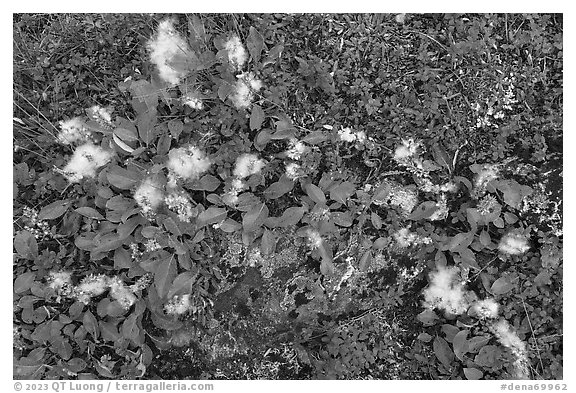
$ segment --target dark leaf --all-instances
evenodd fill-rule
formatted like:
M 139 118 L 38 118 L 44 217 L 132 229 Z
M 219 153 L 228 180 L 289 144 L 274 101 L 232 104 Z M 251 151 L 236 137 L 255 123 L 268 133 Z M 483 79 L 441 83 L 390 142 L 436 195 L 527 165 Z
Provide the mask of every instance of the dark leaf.
M 22 293 L 28 291 L 32 286 L 34 282 L 36 277 L 36 273 L 31 271 L 22 274 L 18 276 L 14 282 L 13 289 L 15 293 Z
M 86 311 L 84 314 L 83 319 L 83 325 L 87 332 L 91 334 L 96 341 L 97 339 L 99 334 L 99 330 L 98 323 L 95 317 L 90 311 Z
M 118 188 L 122 190 L 128 190 L 134 187 L 139 183 L 143 176 L 138 172 L 125 169 L 118 166 L 113 166 L 107 169 L 107 179 L 110 184 L 111 185 Z
M 480 380 L 483 376 L 483 372 L 476 368 L 471 367 L 467 367 L 463 369 L 465 375 L 468 380 Z
M 276 226 L 283 227 L 290 227 L 295 225 L 301 220 L 303 216 L 305 211 L 303 207 L 290 207 L 285 210 L 281 217 L 276 220 Z
M 258 30 L 251 26 L 249 30 L 249 34 L 247 40 L 247 48 L 255 63 L 259 62 L 260 58 L 264 45 L 264 40 L 262 36 L 258 31 Z
M 263 192 L 265 197 L 268 199 L 276 199 L 289 192 L 293 189 L 294 185 L 294 181 L 290 179 L 285 175 L 282 175 L 279 181 L 273 183 Z
M 198 226 L 202 226 L 207 225 L 218 223 L 222 221 L 226 218 L 227 214 L 227 210 L 223 208 L 210 207 L 199 214 L 198 219 Z
M 137 315 L 133 314 L 127 317 L 124 321 L 122 325 L 121 330 L 122 337 L 127 338 L 125 339 L 135 340 L 139 334 L 139 328 L 137 324 Z
M 242 225 L 245 231 L 250 232 L 255 230 L 263 224 L 269 213 L 268 208 L 265 203 L 256 203 L 249 211 L 244 214 L 243 218 Z
M 348 199 L 357 191 L 353 183 L 348 181 L 346 181 L 330 189 L 330 198 L 340 203 L 345 204 Z
M 265 256 L 272 254 L 274 252 L 276 245 L 276 238 L 275 233 L 267 229 L 265 229 L 261 239 L 260 249 Z
M 198 272 L 196 271 L 187 271 L 178 275 L 174 280 L 167 295 L 167 298 L 171 298 L 176 295 L 188 294 L 193 293 L 193 287 L 195 283 Z
M 98 220 L 104 220 L 105 218 L 96 210 L 90 207 L 81 207 L 77 209 L 74 211 L 85 217 Z
M 156 270 L 154 274 L 154 281 L 159 297 L 164 298 L 172 284 L 177 274 L 176 259 L 172 254 L 171 256 L 163 260 L 159 265 Z
M 18 233 L 14 238 L 13 244 L 16 251 L 20 257 L 27 259 L 34 260 L 38 255 L 38 245 L 35 237 L 29 232 L 25 230 Z
M 434 339 L 433 346 L 434 352 L 436 356 L 446 368 L 450 368 L 453 360 L 454 360 L 454 354 L 451 349 L 449 345 L 445 340 L 438 336 Z
M 317 186 L 311 183 L 310 183 L 305 186 L 306 194 L 315 202 L 319 204 L 324 205 L 326 204 L 326 198 L 324 192 Z
M 464 361 L 464 356 L 468 350 L 467 334 L 468 336 L 469 331 L 467 330 L 460 331 L 454 336 L 453 341 L 454 354 L 459 360 Z
M 254 131 L 255 130 L 259 130 L 261 127 L 265 118 L 265 116 L 264 112 L 260 106 L 256 104 L 255 103 L 252 107 L 250 119 L 250 129 Z
M 58 218 L 64 214 L 68 209 L 70 201 L 66 200 L 60 200 L 50 204 L 46 206 L 41 209 L 38 215 L 38 220 L 50 220 Z

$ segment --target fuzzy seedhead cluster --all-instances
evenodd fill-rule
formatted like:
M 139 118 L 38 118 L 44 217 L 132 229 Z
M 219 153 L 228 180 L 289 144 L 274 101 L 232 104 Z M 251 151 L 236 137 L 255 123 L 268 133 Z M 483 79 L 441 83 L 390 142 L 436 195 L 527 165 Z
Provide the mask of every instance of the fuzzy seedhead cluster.
M 89 304 L 93 298 L 101 295 L 108 291 L 111 298 L 119 303 L 122 308 L 129 309 L 137 300 L 136 294 L 149 286 L 152 280 L 151 275 L 145 275 L 140 278 L 132 285 L 126 286 L 122 279 L 116 276 L 110 277 L 102 274 L 96 275 L 91 274 L 83 278 L 77 285 L 72 285 L 72 272 L 62 271 L 56 272 L 52 271 L 47 278 L 48 287 L 55 291 L 58 296 L 73 299 L 85 304 Z

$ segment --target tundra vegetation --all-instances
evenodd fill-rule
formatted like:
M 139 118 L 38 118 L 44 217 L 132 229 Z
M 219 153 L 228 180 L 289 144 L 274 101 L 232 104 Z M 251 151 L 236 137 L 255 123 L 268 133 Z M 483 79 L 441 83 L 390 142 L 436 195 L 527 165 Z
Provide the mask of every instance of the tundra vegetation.
M 13 354 L 15 379 L 561 379 L 563 350 L 562 190 L 563 16 L 540 14 L 231 14 L 169 15 L 151 14 L 21 14 L 13 16 Z

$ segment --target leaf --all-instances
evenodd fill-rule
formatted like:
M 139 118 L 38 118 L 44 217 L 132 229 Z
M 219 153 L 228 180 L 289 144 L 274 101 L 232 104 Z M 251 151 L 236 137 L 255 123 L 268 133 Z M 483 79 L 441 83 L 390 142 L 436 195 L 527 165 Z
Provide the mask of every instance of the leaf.
M 467 336 L 469 332 L 468 330 L 462 330 L 457 333 L 454 337 L 453 342 L 454 354 L 459 360 L 464 361 L 464 356 L 468 350 Z
M 260 131 L 256 136 L 254 144 L 256 148 L 256 149 L 261 150 L 260 151 L 264 149 L 266 145 L 271 139 L 271 130 L 267 128 L 260 130 Z
M 208 174 L 206 175 L 205 175 L 196 182 L 192 188 L 194 190 L 213 192 L 214 191 L 220 186 L 221 182 L 219 179 L 212 175 Z
M 170 217 L 168 217 L 164 219 L 162 223 L 168 232 L 176 236 L 180 236 L 183 234 L 178 224 Z
M 519 205 L 523 198 L 532 194 L 533 190 L 531 187 L 522 185 L 514 180 L 508 179 L 510 180 L 501 180 L 496 183 L 496 188 L 502 192 L 503 192 L 503 198 L 505 203 L 514 208 L 519 208 Z
M 501 277 L 496 280 L 492 285 L 490 290 L 492 294 L 497 295 L 502 295 L 510 291 L 515 288 L 515 284 L 513 284 L 509 278 L 510 277 L 504 276 L 506 277 Z
M 195 284 L 198 273 L 197 271 L 187 271 L 178 275 L 174 280 L 167 295 L 168 298 L 171 298 L 176 295 L 188 294 L 193 293 L 193 285 Z
M 129 339 L 134 341 L 139 334 L 139 328 L 137 324 L 137 315 L 133 313 L 125 319 L 122 325 L 121 330 L 122 337 Z
M 96 341 L 97 339 L 99 334 L 99 330 L 98 323 L 95 317 L 90 311 L 86 311 L 84 314 L 83 319 L 83 325 L 87 332 L 91 334 Z
M 381 217 L 377 214 L 378 213 L 373 212 L 371 214 L 371 222 L 375 229 L 379 230 L 382 228 L 383 224 Z
M 454 252 L 467 247 L 471 244 L 474 238 L 474 232 L 468 232 L 464 233 L 459 233 L 450 239 L 446 247 L 447 250 Z
M 276 226 L 283 227 L 290 227 L 295 225 L 301 220 L 303 216 L 305 211 L 303 207 L 290 207 L 285 210 L 281 217 L 278 218 L 276 222 Z
M 220 85 L 218 89 L 218 97 L 222 100 L 220 101 L 225 101 L 227 97 L 233 93 L 235 89 L 235 85 L 234 85 L 229 82 L 225 80 L 222 80 Z
M 293 189 L 294 185 L 294 181 L 290 179 L 285 175 L 282 175 L 278 181 L 273 183 L 263 192 L 265 197 L 268 199 L 276 199 L 289 192 Z
M 483 230 L 480 235 L 480 239 L 479 239 L 481 244 L 486 247 L 490 245 L 491 243 L 491 239 L 489 233 L 485 230 Z
M 327 140 L 328 139 L 328 135 L 322 131 L 314 131 L 302 138 L 301 141 L 312 145 L 316 145 Z
M 426 342 L 426 343 L 431 341 L 432 340 L 432 336 L 430 334 L 423 332 L 418 335 L 417 339 L 421 341 Z
M 183 130 L 183 125 L 182 121 L 177 119 L 172 119 L 174 120 L 170 120 L 167 124 L 168 129 L 172 137 L 177 141 L 179 137 Z
M 408 217 L 409 219 L 414 220 L 419 220 L 428 218 L 432 216 L 432 214 L 438 210 L 437 202 L 433 201 L 425 201 L 418 206 L 414 210 Z
M 243 225 L 234 220 L 229 218 L 225 219 L 220 225 L 220 229 L 223 231 L 227 233 L 232 233 L 237 231 L 241 229 Z
M 264 40 L 262 36 L 252 25 L 249 30 L 249 34 L 247 40 L 247 48 L 253 59 L 255 63 L 259 62 L 263 48 L 264 44 Z
M 38 245 L 35 237 L 28 231 L 20 231 L 14 238 L 13 244 L 16 251 L 20 257 L 27 259 L 34 260 L 38 255 Z
M 38 214 L 38 220 L 50 220 L 58 218 L 64 214 L 68 209 L 70 201 L 66 200 L 60 200 L 52 203 L 42 208 Z
M 459 328 L 451 324 L 443 324 L 441 328 L 442 332 L 444 333 L 446 337 L 446 341 L 452 343 L 456 334 L 460 331 Z
M 372 203 L 381 204 L 385 202 L 388 198 L 392 189 L 391 185 L 386 182 L 383 182 L 374 192 L 373 198 L 372 199 Z
M 123 245 L 124 240 L 116 233 L 109 233 L 100 237 L 95 237 L 94 242 L 95 247 L 91 252 L 97 253 L 106 252 L 114 250 L 119 247 Z
M 498 347 L 491 345 L 487 345 L 482 347 L 477 355 L 475 356 L 474 361 L 475 364 L 482 367 L 493 367 L 500 353 Z
M 204 42 L 206 35 L 205 28 L 203 23 L 200 18 L 196 15 L 192 15 L 189 21 L 190 32 L 190 36 L 195 40 L 197 40 L 201 42 Z
M 317 186 L 311 183 L 310 183 L 305 186 L 305 190 L 308 196 L 315 202 L 319 204 L 324 205 L 326 204 L 326 198 L 324 192 Z
M 463 184 L 467 187 L 469 191 L 472 191 L 473 187 L 472 183 L 467 178 L 460 176 L 456 176 L 455 175 L 454 180 Z
M 255 230 L 262 225 L 264 221 L 268 216 L 269 210 L 265 203 L 256 203 L 248 212 L 244 214 L 243 219 L 242 225 L 245 231 L 250 232 Z
M 436 356 L 440 361 L 446 368 L 450 368 L 453 360 L 454 360 L 454 354 L 451 349 L 449 345 L 445 340 L 438 336 L 437 335 L 433 343 L 433 349 Z
M 76 373 L 77 373 L 83 370 L 87 367 L 87 362 L 80 358 L 71 358 L 67 363 L 66 369 L 67 367 L 71 372 Z
M 468 352 L 471 353 L 475 353 L 479 351 L 479 349 L 486 345 L 490 340 L 491 336 L 473 336 L 475 337 L 471 337 L 468 341 Z
M 162 156 L 167 155 L 169 151 L 171 146 L 172 137 L 169 134 L 166 133 L 162 134 L 158 140 L 157 145 L 156 152 L 158 156 Z
M 461 259 L 461 262 L 465 265 L 469 267 L 472 267 L 476 269 L 480 269 L 479 265 L 477 264 L 474 252 L 469 248 L 467 247 L 465 248 L 461 248 L 456 252 L 460 255 Z
M 157 116 L 155 112 L 146 112 L 139 115 L 136 120 L 139 138 L 144 144 L 149 145 L 155 138 L 157 136 L 155 127 L 157 120 Z
M 276 62 L 281 56 L 284 47 L 282 44 L 278 44 L 268 51 L 268 53 L 267 58 L 264 60 L 263 65 L 264 66 L 268 64 L 272 64 Z
M 198 219 L 198 223 L 199 227 L 212 224 L 218 223 L 222 221 L 226 218 L 227 214 L 227 210 L 223 208 L 219 208 L 211 206 L 207 209 L 199 214 Z
M 350 212 L 346 211 L 347 212 L 335 212 L 331 214 L 331 217 L 334 223 L 339 226 L 344 227 L 348 227 L 352 226 L 353 222 L 353 219 Z
M 467 367 L 463 369 L 465 375 L 468 380 L 480 380 L 483 376 L 483 372 L 479 370 L 476 368 L 471 367 Z
M 493 221 L 493 224 L 498 228 L 504 228 L 505 224 L 502 218 L 500 217 L 499 217 Z
M 51 350 L 59 355 L 63 360 L 68 360 L 71 356 L 73 351 L 72 347 L 69 343 L 68 340 L 61 336 L 58 336 L 52 340 L 52 345 Z
M 422 311 L 421 313 L 417 315 L 417 319 L 425 325 L 423 326 L 431 326 L 435 324 L 436 320 L 440 319 L 439 318 L 437 314 L 432 310 L 427 309 L 427 310 Z
M 252 131 L 260 129 L 265 118 L 265 116 L 264 112 L 260 106 L 256 104 L 254 104 L 253 106 L 252 104 L 252 109 L 250 119 L 250 128 Z
M 36 273 L 31 271 L 22 274 L 18 276 L 14 282 L 13 289 L 15 293 L 21 293 L 25 292 L 31 288 L 33 283 L 34 283 L 36 277 Z
M 137 81 L 133 81 L 130 86 L 131 93 L 133 98 L 132 104 L 135 110 L 139 115 L 146 112 L 155 113 L 158 103 L 158 90 L 153 87 L 151 83 L 144 79 L 142 79 Z
M 122 190 L 128 190 L 134 187 L 141 181 L 142 177 L 140 173 L 136 171 L 132 171 L 122 168 L 118 166 L 113 166 L 107 169 L 107 179 L 110 184 L 115 187 Z
M 325 241 L 322 241 L 318 249 L 322 258 L 320 268 L 321 273 L 326 276 L 331 275 L 334 271 L 334 267 L 332 253 L 330 249 L 327 246 Z
M 85 217 L 98 220 L 102 220 L 106 219 L 102 216 L 102 214 L 90 207 L 80 207 L 74 211 Z
M 432 154 L 436 163 L 445 168 L 450 172 L 452 171 L 452 164 L 450 159 L 444 148 L 441 144 L 437 143 L 435 143 L 432 147 Z
M 265 229 L 261 239 L 260 249 L 265 256 L 272 254 L 274 252 L 276 245 L 276 238 L 275 233 L 267 229 Z
M 127 153 L 133 153 L 135 150 L 123 141 L 115 134 L 112 135 L 114 141 L 118 147 L 125 151 Z
M 345 204 L 349 197 L 351 197 L 357 191 L 353 183 L 349 181 L 345 181 L 330 190 L 330 198 L 340 203 Z
M 154 281 L 159 297 L 164 298 L 172 284 L 177 274 L 176 259 L 173 254 L 169 257 L 162 261 L 157 268 L 154 274 Z
M 372 253 L 370 249 L 368 249 L 364 254 L 360 260 L 359 265 L 359 269 L 364 272 L 368 269 L 373 258 Z
M 138 140 L 138 136 L 134 129 L 133 130 L 121 127 L 117 127 L 113 132 L 113 135 L 117 136 L 120 139 L 124 142 L 133 142 Z

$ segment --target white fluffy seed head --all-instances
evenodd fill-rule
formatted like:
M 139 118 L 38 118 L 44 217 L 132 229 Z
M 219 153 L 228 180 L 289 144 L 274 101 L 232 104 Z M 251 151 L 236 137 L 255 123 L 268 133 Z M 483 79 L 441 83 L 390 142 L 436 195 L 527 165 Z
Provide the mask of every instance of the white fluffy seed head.
M 100 295 L 105 292 L 108 288 L 108 278 L 103 275 L 91 275 L 84 278 L 76 288 L 82 293 L 86 294 L 91 297 Z
M 313 249 L 318 249 L 322 244 L 323 239 L 322 238 L 319 232 L 315 230 L 308 230 L 307 234 L 309 243 L 309 246 Z
M 286 155 L 290 158 L 294 160 L 299 160 L 303 154 L 308 150 L 307 146 L 302 142 L 295 139 L 294 139 L 290 141 L 290 148 L 286 151 Z
M 510 349 L 515 358 L 514 364 L 515 374 L 515 378 L 525 379 L 529 377 L 529 361 L 525 342 L 520 339 L 516 332 L 514 332 L 506 320 L 502 319 L 492 325 L 492 330 L 502 345 Z
M 242 69 L 247 59 L 247 53 L 238 36 L 234 35 L 225 42 L 224 46 L 227 52 L 229 61 L 238 71 Z
M 68 179 L 71 183 L 77 182 L 86 177 L 94 177 L 97 169 L 110 161 L 112 157 L 112 153 L 102 148 L 91 143 L 85 143 L 84 145 L 78 146 L 68 164 L 64 167 L 63 171 Z
M 262 81 L 255 79 L 254 73 L 250 72 L 236 76 L 238 79 L 235 84 L 233 92 L 229 97 L 234 105 L 237 109 L 241 109 L 248 108 L 251 104 L 252 100 L 254 96 L 254 92 L 260 90 L 263 86 Z
M 137 301 L 136 297 L 132 291 L 127 287 L 121 279 L 117 277 L 114 277 L 109 280 L 110 292 L 111 297 L 115 300 L 125 309 L 129 308 Z
M 57 138 L 60 143 L 67 145 L 78 142 L 84 142 L 88 140 L 90 136 L 90 132 L 86 128 L 84 123 L 81 118 L 77 117 L 68 120 L 59 122 L 61 130 Z
M 286 166 L 286 176 L 290 179 L 294 180 L 301 176 L 302 172 L 300 165 L 299 165 L 295 163 L 288 163 Z
M 473 316 L 474 315 L 480 319 L 492 319 L 498 317 L 499 308 L 499 304 L 492 298 L 488 298 L 474 302 L 471 307 L 469 312 L 471 311 Z
M 464 289 L 463 285 L 458 279 L 458 269 L 454 267 L 441 267 L 435 272 L 431 273 L 430 278 L 430 285 L 424 291 L 425 300 L 424 305 L 431 308 L 437 307 L 455 315 L 459 315 L 467 311 L 469 307 L 469 297 Z
M 134 194 L 134 198 L 142 210 L 142 212 L 146 214 L 155 211 L 158 206 L 162 203 L 164 194 L 162 188 L 159 183 L 155 181 L 151 178 L 146 178 L 139 186 L 136 190 Z
M 168 169 L 179 178 L 194 180 L 198 178 L 209 169 L 211 162 L 199 148 L 192 146 L 177 148 L 170 150 L 168 155 L 169 159 L 167 165 Z
M 233 173 L 237 178 L 242 179 L 254 174 L 259 173 L 266 164 L 264 160 L 260 159 L 254 154 L 250 154 L 246 153 L 239 156 L 236 160 L 235 167 Z
M 166 19 L 159 24 L 155 37 L 148 41 L 148 48 L 150 52 L 150 60 L 157 68 L 161 79 L 171 84 L 179 84 L 182 78 L 186 76 L 188 71 L 184 66 L 187 57 L 191 56 L 191 52 L 187 43 L 174 28 L 172 19 Z
M 165 305 L 164 309 L 167 315 L 182 315 L 190 311 L 192 307 L 189 294 L 179 296 L 175 296 Z
M 50 272 L 49 275 L 48 280 L 50 288 L 51 288 L 58 292 L 66 285 L 71 285 L 71 273 L 62 271 L 63 272 Z
M 517 233 L 511 232 L 502 237 L 497 248 L 502 252 L 509 255 L 520 255 L 528 251 L 530 247 L 527 239 L 524 235 Z

